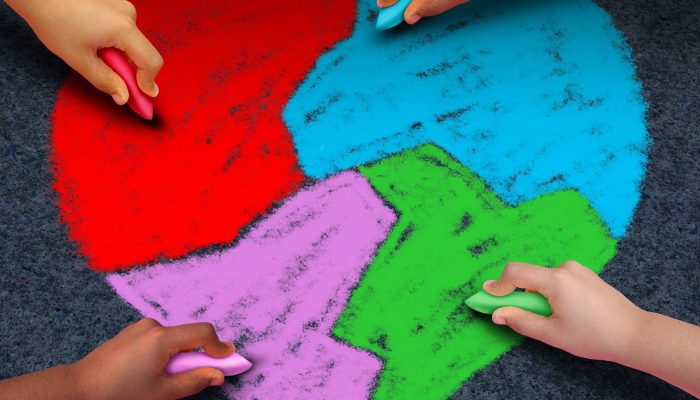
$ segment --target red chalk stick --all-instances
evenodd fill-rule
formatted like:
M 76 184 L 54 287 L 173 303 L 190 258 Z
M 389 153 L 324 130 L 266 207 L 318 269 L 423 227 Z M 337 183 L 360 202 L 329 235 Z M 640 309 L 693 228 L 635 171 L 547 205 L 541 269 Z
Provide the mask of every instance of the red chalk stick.
M 115 48 L 104 48 L 98 50 L 97 55 L 124 80 L 129 92 L 129 97 L 128 104 L 132 110 L 142 117 L 148 120 L 152 120 L 154 109 L 152 99 L 140 90 L 136 78 L 136 74 L 137 70 L 135 66 L 129 62 L 126 56 L 122 51 Z

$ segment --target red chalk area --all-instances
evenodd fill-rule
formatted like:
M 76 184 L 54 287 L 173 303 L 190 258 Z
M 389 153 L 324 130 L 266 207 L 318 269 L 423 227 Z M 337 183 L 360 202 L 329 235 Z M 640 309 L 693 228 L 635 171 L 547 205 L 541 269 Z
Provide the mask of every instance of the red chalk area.
M 61 214 L 73 238 L 93 269 L 109 271 L 151 262 L 163 257 L 177 257 L 200 247 L 234 240 L 242 228 L 300 186 L 304 177 L 298 166 L 291 137 L 282 121 L 281 112 L 289 97 L 322 52 L 351 33 L 355 10 L 354 1 L 341 1 L 203 2 L 171 1 L 134 1 L 139 14 L 138 25 L 164 55 L 165 65 L 157 80 L 161 93 L 155 104 L 157 120 L 155 124 L 146 123 L 127 109 L 115 106 L 109 97 L 96 91 L 75 74 L 69 77 L 59 92 L 54 112 L 52 139 L 55 182 Z

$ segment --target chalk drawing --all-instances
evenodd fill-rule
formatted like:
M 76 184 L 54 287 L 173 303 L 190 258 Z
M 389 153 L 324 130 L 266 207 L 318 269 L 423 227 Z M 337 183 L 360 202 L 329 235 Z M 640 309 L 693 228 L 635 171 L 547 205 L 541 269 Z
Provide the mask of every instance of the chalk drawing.
M 382 363 L 374 356 L 331 339 L 330 330 L 364 268 L 370 261 L 378 246 L 385 238 L 395 220 L 393 212 L 384 205 L 363 177 L 353 172 L 346 172 L 297 193 L 263 221 L 259 222 L 235 247 L 219 253 L 131 271 L 126 274 L 111 274 L 107 279 L 118 293 L 142 313 L 167 325 L 199 321 L 211 321 L 222 339 L 234 340 L 242 354 L 250 358 L 255 366 L 241 378 L 237 385 L 225 385 L 225 391 L 234 399 L 328 399 L 367 398 Z
M 299 188 L 304 177 L 298 166 L 291 139 L 281 119 L 282 109 L 295 87 L 323 50 L 350 33 L 354 12 L 354 2 L 313 0 L 301 3 L 293 1 L 231 3 L 223 0 L 203 2 L 176 1 L 135 1 L 139 14 L 139 25 L 162 52 L 166 63 L 157 80 L 162 92 L 154 105 L 160 123 L 145 124 L 126 109 L 119 111 L 108 96 L 83 83 L 82 78 L 72 75 L 59 91 L 53 117 L 52 145 L 56 185 L 62 217 L 69 227 L 70 235 L 93 268 L 107 271 L 179 256 L 201 247 L 234 240 L 242 227 L 266 213 L 270 206 Z
M 515 208 L 507 206 L 479 178 L 437 147 L 429 145 L 394 156 L 360 169 L 378 193 L 396 209 L 399 219 L 357 287 L 332 331 L 341 339 L 376 354 L 385 361 L 373 399 L 445 399 L 475 371 L 485 366 L 520 341 L 520 337 L 508 328 L 492 324 L 489 318 L 475 314 L 464 305 L 464 300 L 478 289 L 484 280 L 497 278 L 509 261 L 517 260 L 552 266 L 573 258 L 599 273 L 615 251 L 616 241 L 610 237 L 602 221 L 583 196 L 572 190 L 558 191 L 538 197 Z
M 322 56 L 285 108 L 284 119 L 292 133 L 302 168 L 307 174 L 318 178 L 428 142 L 439 144 L 485 180 L 505 202 L 515 205 L 544 193 L 565 188 L 577 188 L 592 204 L 617 238 L 623 235 L 639 199 L 639 185 L 644 173 L 648 140 L 644 122 L 645 107 L 627 46 L 607 14 L 591 0 L 476 0 L 441 16 L 422 20 L 418 25 L 377 33 L 369 16 L 376 8 L 375 0 L 360 0 L 353 35 Z
M 476 0 L 446 14 L 386 32 L 375 31 L 376 1 L 238 2 L 150 2 L 136 0 L 140 25 L 163 53 L 167 63 L 158 79 L 162 94 L 155 104 L 159 122 L 145 124 L 72 75 L 58 93 L 52 135 L 54 171 L 62 219 L 92 268 L 108 272 L 142 266 L 106 277 L 119 295 L 145 315 L 169 325 L 198 321 L 211 321 L 223 339 L 233 339 L 255 367 L 223 390 L 232 398 L 406 398 L 445 399 L 475 372 L 521 341 L 518 335 L 473 313 L 462 303 L 485 279 L 497 277 L 509 260 L 551 265 L 574 258 L 598 272 L 613 255 L 638 203 L 649 143 L 644 122 L 645 106 L 627 45 L 606 14 L 590 0 Z M 232 247 L 165 263 L 214 243 Z

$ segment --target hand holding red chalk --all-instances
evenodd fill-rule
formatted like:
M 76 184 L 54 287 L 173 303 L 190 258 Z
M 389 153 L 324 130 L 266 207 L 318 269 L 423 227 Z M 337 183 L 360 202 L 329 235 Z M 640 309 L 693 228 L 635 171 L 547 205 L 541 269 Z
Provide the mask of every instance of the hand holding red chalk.
M 141 91 L 137 82 L 137 70 L 136 66 L 129 62 L 125 54 L 121 51 L 115 48 L 104 48 L 97 51 L 98 56 L 123 79 L 127 87 L 129 96 L 128 99 L 128 105 L 140 116 L 148 120 L 152 120 L 154 108 L 152 99 Z

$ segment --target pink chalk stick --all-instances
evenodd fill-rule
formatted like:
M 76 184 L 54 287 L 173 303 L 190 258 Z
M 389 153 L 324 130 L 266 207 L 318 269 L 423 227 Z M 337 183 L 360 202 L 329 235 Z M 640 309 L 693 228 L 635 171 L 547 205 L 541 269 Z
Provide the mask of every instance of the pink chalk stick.
M 227 357 L 221 358 L 215 358 L 201 352 L 181 352 L 172 357 L 164 371 L 169 375 L 174 375 L 194 369 L 204 367 L 210 367 L 218 369 L 226 376 L 231 376 L 240 374 L 248 370 L 252 367 L 252 363 L 237 353 L 233 353 Z
M 129 97 L 128 104 L 132 110 L 145 119 L 150 120 L 153 118 L 154 108 L 152 99 L 149 96 L 142 92 L 138 85 L 136 78 L 137 69 L 133 64 L 129 62 L 126 56 L 122 51 L 115 48 L 104 48 L 98 50 L 97 55 L 124 80 L 129 92 Z

